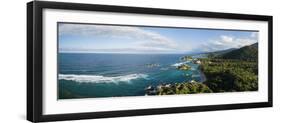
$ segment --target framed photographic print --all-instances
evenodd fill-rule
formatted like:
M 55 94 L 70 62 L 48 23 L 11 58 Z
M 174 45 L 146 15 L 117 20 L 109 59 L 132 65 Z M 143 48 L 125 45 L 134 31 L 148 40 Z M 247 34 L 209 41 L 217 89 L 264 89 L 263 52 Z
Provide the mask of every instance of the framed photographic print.
M 35 122 L 99 118 L 144 115 L 176 113 L 219 110 L 266 107 L 272 107 L 272 16 L 191 11 L 149 8 L 101 5 L 89 4 L 37 1 L 27 3 L 27 120 Z

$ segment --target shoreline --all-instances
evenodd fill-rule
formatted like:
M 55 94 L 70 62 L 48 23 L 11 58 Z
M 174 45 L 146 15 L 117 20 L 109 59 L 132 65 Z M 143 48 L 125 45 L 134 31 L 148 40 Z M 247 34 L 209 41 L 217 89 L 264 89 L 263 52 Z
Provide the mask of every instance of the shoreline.
M 205 82 L 207 79 L 205 75 L 201 69 L 199 69 L 200 77 L 201 78 L 200 82 Z

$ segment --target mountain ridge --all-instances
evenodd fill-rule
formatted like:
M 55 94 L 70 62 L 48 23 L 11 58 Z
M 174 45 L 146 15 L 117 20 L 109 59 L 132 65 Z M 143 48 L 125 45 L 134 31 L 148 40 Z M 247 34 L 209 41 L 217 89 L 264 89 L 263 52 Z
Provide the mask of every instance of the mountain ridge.
M 240 49 L 236 49 L 226 53 L 224 53 L 218 56 L 219 58 L 228 59 L 237 59 L 241 60 L 254 61 L 258 60 L 258 43 L 255 43 L 253 44 L 239 48 Z

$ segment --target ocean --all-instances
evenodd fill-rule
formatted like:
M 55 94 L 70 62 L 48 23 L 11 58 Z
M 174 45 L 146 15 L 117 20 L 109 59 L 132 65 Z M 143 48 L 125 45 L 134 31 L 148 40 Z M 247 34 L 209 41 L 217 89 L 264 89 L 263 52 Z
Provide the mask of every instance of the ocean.
M 198 66 L 190 61 L 181 61 L 180 58 L 187 55 L 181 54 L 117 54 L 95 53 L 58 53 L 58 99 L 87 98 L 110 97 L 133 96 L 145 96 L 145 88 L 151 85 L 156 86 L 160 84 L 168 84 L 186 82 L 193 80 L 200 82 L 203 78 L 200 73 Z M 175 68 L 182 64 L 186 64 L 192 67 L 190 70 L 179 70 Z M 195 55 L 192 57 L 199 57 Z

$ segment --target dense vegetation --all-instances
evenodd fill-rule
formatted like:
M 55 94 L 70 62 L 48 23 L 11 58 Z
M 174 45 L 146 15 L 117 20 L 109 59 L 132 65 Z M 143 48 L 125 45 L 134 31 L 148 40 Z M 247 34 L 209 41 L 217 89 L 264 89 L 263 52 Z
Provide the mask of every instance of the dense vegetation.
M 194 82 L 189 82 L 179 83 L 167 86 L 162 86 L 157 88 L 156 94 L 159 95 L 182 94 L 204 93 L 221 92 L 231 92 L 254 91 L 258 91 L 258 45 L 256 42 L 255 44 L 243 47 L 239 49 L 231 49 L 220 51 L 209 53 L 207 58 L 202 58 L 198 59 L 200 62 L 200 68 L 208 80 L 202 83 Z M 191 59 L 193 58 L 187 56 L 181 58 L 182 60 Z
M 191 67 L 185 64 L 182 64 L 182 65 L 175 67 L 179 70 L 190 70 L 191 68 Z
M 180 60 L 185 61 L 192 60 L 192 56 L 184 56 L 180 58 Z
M 254 91 L 258 90 L 258 69 L 257 62 L 247 61 L 238 60 L 222 59 L 210 59 L 206 58 L 208 59 L 202 59 L 201 58 L 202 62 L 201 68 L 205 75 L 207 79 L 204 83 L 205 84 L 212 90 L 215 92 L 221 92 L 242 91 Z
M 183 83 L 177 83 L 172 85 L 166 86 L 161 86 L 161 87 L 157 89 L 157 95 L 165 95 L 182 94 L 186 94 L 203 93 L 211 93 L 212 91 L 209 87 L 202 83 L 194 82 L 185 82 Z
M 243 47 L 239 49 L 231 51 L 227 53 L 221 55 L 220 57 L 224 59 L 237 59 L 251 61 L 257 61 L 258 59 L 257 60 L 258 56 L 258 45 L 256 42 L 255 44 L 248 46 Z
M 222 55 L 230 52 L 234 50 L 238 50 L 234 48 L 230 48 L 230 49 L 223 50 L 212 52 L 205 53 L 207 54 L 209 58 L 213 58 L 222 56 Z
M 208 80 L 203 83 L 205 84 L 215 92 L 219 92 L 242 91 L 254 91 L 258 90 L 258 44 L 256 43 L 251 45 L 243 47 L 239 49 L 229 51 L 216 56 L 213 54 L 209 54 L 209 57 L 204 59 L 200 59 L 202 63 L 201 68 Z

